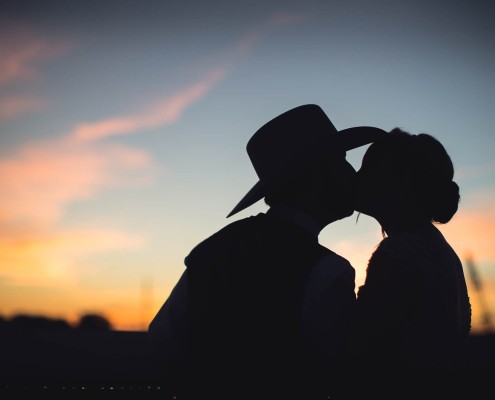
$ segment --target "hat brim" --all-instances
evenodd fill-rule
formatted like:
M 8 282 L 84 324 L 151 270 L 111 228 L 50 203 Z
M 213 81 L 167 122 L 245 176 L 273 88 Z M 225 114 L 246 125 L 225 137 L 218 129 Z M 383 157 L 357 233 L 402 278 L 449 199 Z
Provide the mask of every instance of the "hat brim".
M 345 159 L 345 152 L 374 142 L 383 136 L 387 132 L 379 128 L 367 126 L 358 126 L 338 131 L 336 135 L 329 135 L 328 139 L 316 146 L 313 152 L 305 153 L 306 159 L 310 154 L 314 157 L 320 157 L 331 154 L 335 154 L 336 149 L 341 150 L 340 154 L 343 154 Z M 259 180 L 246 194 L 227 216 L 227 218 L 254 204 L 266 196 L 269 191 L 273 188 L 276 183 L 280 183 L 281 179 L 272 179 L 268 180 Z M 286 176 L 291 174 L 285 174 Z

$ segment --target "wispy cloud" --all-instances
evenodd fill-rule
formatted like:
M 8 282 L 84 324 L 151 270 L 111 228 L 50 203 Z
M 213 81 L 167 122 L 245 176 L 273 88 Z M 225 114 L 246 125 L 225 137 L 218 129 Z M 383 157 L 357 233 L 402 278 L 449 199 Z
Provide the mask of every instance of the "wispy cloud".
M 261 26 L 248 32 L 243 36 L 240 39 L 234 47 L 234 53 L 232 57 L 233 62 L 238 62 L 238 57 L 245 56 L 251 52 L 256 44 L 262 40 L 274 30 L 295 24 L 305 19 L 305 14 L 293 14 L 281 13 L 279 14 L 275 14 L 263 22 Z
M 16 82 L 36 79 L 41 76 L 37 65 L 42 61 L 51 59 L 60 55 L 70 48 L 69 44 L 64 41 L 56 39 L 49 39 L 35 35 L 35 33 L 23 26 L 10 24 L 0 28 L 0 36 L 2 39 L 0 42 L 0 86 Z
M 224 75 L 225 71 L 220 68 L 206 75 L 204 79 L 158 101 L 141 111 L 127 115 L 112 117 L 92 123 L 77 124 L 67 135 L 26 144 L 8 158 L 0 159 L 0 180 L 3 184 L 3 189 L 0 193 L 0 217 L 4 215 L 4 220 L 27 219 L 45 224 L 55 224 L 62 216 L 68 205 L 75 201 L 90 199 L 106 188 L 117 185 L 131 185 L 149 183 L 152 178 L 152 160 L 147 152 L 113 142 L 101 141 L 110 136 L 139 133 L 146 129 L 167 125 L 177 121 L 188 107 L 203 97 Z M 11 110 L 22 107 L 20 101 L 17 106 L 11 106 Z
M 34 97 L 22 97 L 16 96 L 10 97 L 6 96 L 2 96 L 0 99 L 0 118 L 6 119 L 18 116 L 31 111 L 40 110 L 46 108 L 47 102 L 41 99 Z
M 11 286 L 55 287 L 61 284 L 67 285 L 77 277 L 70 268 L 80 256 L 97 252 L 137 249 L 143 242 L 143 238 L 136 234 L 101 227 L 90 230 L 79 228 L 57 228 L 69 205 L 76 201 L 93 198 L 103 189 L 114 186 L 132 186 L 148 184 L 152 171 L 152 163 L 148 154 L 142 151 L 116 144 L 75 146 L 73 141 L 62 138 L 26 145 L 8 158 L 0 159 L 0 180 L 2 187 L 0 194 L 0 277 Z
M 66 208 L 73 201 L 92 198 L 99 191 L 106 187 L 121 184 L 123 177 L 135 177 L 135 171 L 141 169 L 148 175 L 151 162 L 149 155 L 142 151 L 115 144 L 76 146 L 73 141 L 63 138 L 34 143 L 25 146 L 16 153 L 0 161 L 0 180 L 3 186 L 0 192 L 0 213 L 4 219 L 37 221 L 46 224 L 56 224 Z M 147 175 L 138 178 L 143 182 Z
M 130 134 L 146 129 L 170 124 L 178 120 L 186 108 L 206 95 L 213 87 L 225 74 L 224 68 L 220 68 L 210 73 L 202 80 L 150 106 L 143 111 L 135 115 L 115 117 L 91 123 L 77 125 L 71 134 L 72 138 L 77 141 L 92 141 L 101 139 L 110 136 Z
M 65 41 L 55 38 L 50 38 L 37 34 L 27 27 L 19 24 L 5 24 L 0 26 L 0 72 L 0 88 L 12 89 L 12 84 L 17 88 L 22 85 L 30 84 L 34 81 L 42 79 L 43 75 L 40 70 L 42 62 L 54 59 L 69 50 L 71 46 Z M 4 94 L 0 96 L 0 116 L 3 120 L 21 116 L 29 112 L 45 109 L 50 104 L 47 100 L 31 94 L 24 95 Z

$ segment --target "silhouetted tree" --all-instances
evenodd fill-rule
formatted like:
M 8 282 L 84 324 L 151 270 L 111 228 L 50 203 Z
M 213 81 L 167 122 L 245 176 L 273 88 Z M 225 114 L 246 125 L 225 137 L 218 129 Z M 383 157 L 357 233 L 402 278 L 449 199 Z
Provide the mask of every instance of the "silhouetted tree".
M 71 327 L 69 323 L 63 319 L 53 318 L 43 316 L 31 315 L 20 314 L 12 317 L 9 322 L 10 326 L 18 328 L 27 329 L 39 328 L 48 329 L 68 329 Z
M 109 320 L 103 316 L 98 314 L 85 314 L 81 316 L 81 317 L 77 326 L 80 329 L 103 330 L 112 330 L 113 328 Z

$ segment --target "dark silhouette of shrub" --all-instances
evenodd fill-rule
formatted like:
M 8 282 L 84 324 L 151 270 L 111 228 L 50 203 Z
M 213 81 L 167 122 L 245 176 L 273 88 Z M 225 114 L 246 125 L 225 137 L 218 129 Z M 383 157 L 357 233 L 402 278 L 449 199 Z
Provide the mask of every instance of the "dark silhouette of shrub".
M 53 318 L 42 316 L 20 314 L 12 317 L 9 322 L 9 325 L 16 328 L 27 329 L 39 328 L 48 329 L 67 329 L 71 328 L 70 324 L 66 321 L 62 319 Z
M 106 331 L 114 329 L 113 328 L 109 320 L 103 316 L 98 314 L 85 314 L 81 316 L 77 328 L 81 329 L 92 330 L 102 330 Z

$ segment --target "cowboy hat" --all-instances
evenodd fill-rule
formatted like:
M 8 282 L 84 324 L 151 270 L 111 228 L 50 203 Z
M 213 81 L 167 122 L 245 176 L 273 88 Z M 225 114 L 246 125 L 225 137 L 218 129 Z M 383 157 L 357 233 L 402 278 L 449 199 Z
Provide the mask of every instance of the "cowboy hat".
M 378 128 L 366 126 L 354 127 L 338 131 L 323 110 L 316 104 L 307 104 L 296 107 L 285 112 L 271 120 L 258 129 L 248 142 L 246 149 L 259 180 L 247 193 L 227 216 L 227 218 L 252 205 L 264 197 L 274 188 L 285 182 L 293 175 L 301 170 L 317 157 L 338 155 L 344 158 L 346 151 L 371 143 L 387 132 Z

